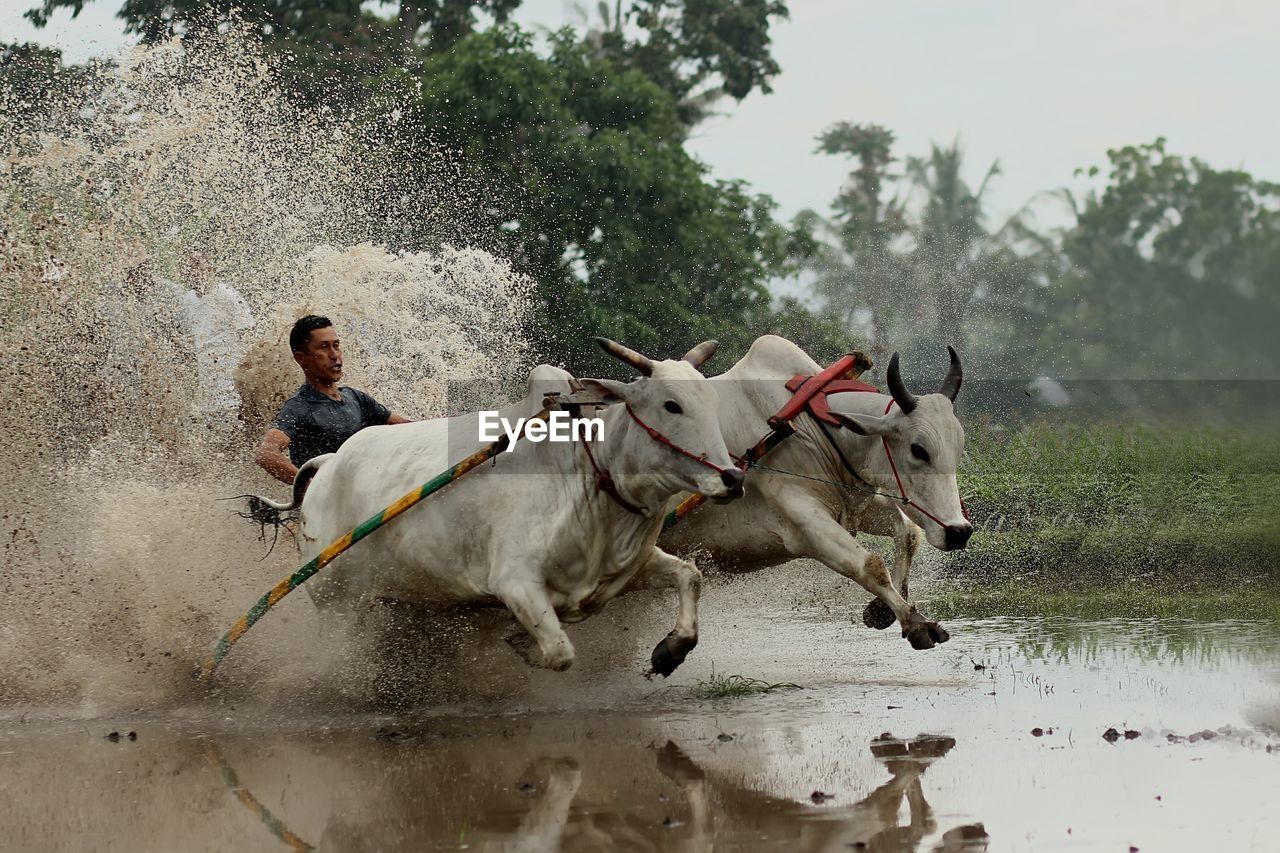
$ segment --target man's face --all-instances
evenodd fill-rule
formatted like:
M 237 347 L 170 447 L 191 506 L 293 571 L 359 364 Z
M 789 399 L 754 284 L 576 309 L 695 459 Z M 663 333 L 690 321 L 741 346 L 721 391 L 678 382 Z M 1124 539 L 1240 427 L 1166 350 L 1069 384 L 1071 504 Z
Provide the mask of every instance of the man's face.
M 294 357 L 308 379 L 328 384 L 335 383 L 342 377 L 343 361 L 339 338 L 333 326 L 311 330 L 304 352 L 294 352 Z

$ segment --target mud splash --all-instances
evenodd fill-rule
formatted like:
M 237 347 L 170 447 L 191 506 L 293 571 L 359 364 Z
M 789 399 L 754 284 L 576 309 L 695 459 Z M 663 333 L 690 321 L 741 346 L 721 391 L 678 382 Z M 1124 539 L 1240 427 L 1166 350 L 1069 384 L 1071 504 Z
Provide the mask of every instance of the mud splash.
M 233 611 L 257 595 L 293 562 L 288 543 L 263 563 L 264 544 L 216 498 L 273 487 L 246 459 L 263 423 L 300 381 L 283 343 L 293 319 L 306 312 L 328 313 L 341 327 L 352 386 L 368 388 L 392 408 L 420 418 L 468 403 L 446 399 L 450 380 L 490 377 L 518 385 L 527 370 L 524 328 L 532 287 L 505 262 L 480 251 L 443 246 L 431 252 L 397 252 L 380 245 L 374 206 L 398 176 L 356 127 L 326 111 L 306 112 L 283 97 L 272 68 L 250 41 L 233 32 L 198 49 L 176 42 L 130 53 L 114 68 L 97 68 L 78 86 L 48 96 L 49 112 L 35 119 L 15 107 L 28 93 L 0 89 L 0 197 L 5 219 L 0 274 L 0 344 L 9 372 L 0 394 L 0 706 L 51 702 L 87 715 L 177 702 L 191 690 L 190 673 Z M 285 621 L 265 636 L 271 655 L 286 655 L 298 640 Z M 415 187 L 418 214 L 456 187 Z

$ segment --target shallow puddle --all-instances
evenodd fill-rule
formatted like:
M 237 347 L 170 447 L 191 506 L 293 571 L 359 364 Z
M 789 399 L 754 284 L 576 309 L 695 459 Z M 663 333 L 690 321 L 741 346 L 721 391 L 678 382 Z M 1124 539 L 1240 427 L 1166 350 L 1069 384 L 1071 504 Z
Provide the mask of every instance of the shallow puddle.
M 1280 832 L 1274 797 L 1280 786 L 1280 632 L 1273 623 L 1043 619 L 950 621 L 953 641 L 929 653 L 912 653 L 894 631 L 874 633 L 839 615 L 781 614 L 743 607 L 706 613 L 703 644 L 671 683 L 656 688 L 631 672 L 538 673 L 513 685 L 507 700 L 391 716 L 234 708 L 226 700 L 144 716 L 75 720 L 7 716 L 0 725 L 0 835 L 7 850 L 68 850 L 715 850 L 1267 850 Z M 732 672 L 802 687 L 725 699 L 693 699 L 686 687 L 730 665 Z M 575 636 L 582 658 L 616 624 L 605 619 L 596 633 Z

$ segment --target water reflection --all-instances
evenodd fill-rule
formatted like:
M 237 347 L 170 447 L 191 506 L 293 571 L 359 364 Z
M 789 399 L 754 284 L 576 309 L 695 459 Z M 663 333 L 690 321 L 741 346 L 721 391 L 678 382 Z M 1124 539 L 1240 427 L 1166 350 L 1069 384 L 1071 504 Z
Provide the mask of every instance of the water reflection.
M 344 772 L 324 780 L 344 793 L 334 802 L 317 849 L 310 845 L 261 803 L 211 741 L 206 752 L 220 780 L 268 833 L 293 850 L 451 849 L 533 851 L 663 850 L 695 852 L 742 848 L 808 851 L 847 849 L 896 853 L 987 850 L 987 834 L 980 823 L 958 823 L 922 849 L 921 842 L 937 832 L 938 824 L 921 781 L 928 767 L 951 752 L 955 739 L 928 734 L 902 740 L 886 733 L 872 740 L 869 753 L 889 777 L 859 800 L 815 790 L 807 803 L 779 797 L 745 786 L 731 775 L 707 770 L 674 741 L 619 751 L 616 745 L 543 756 L 527 762 L 512 783 L 500 765 L 512 746 L 488 740 L 451 745 L 423 742 L 421 737 L 384 732 L 380 739 L 386 747 L 345 755 Z M 362 773 L 369 754 L 385 756 L 381 773 Z M 278 794 L 280 801 L 297 800 L 287 790 Z
M 219 774 L 224 784 L 235 796 L 263 825 L 273 835 L 290 848 L 301 853 L 314 853 L 316 848 L 299 837 L 257 799 L 248 788 L 242 786 L 234 771 L 223 757 L 215 742 L 209 741 L 206 747 L 206 754 L 210 763 Z

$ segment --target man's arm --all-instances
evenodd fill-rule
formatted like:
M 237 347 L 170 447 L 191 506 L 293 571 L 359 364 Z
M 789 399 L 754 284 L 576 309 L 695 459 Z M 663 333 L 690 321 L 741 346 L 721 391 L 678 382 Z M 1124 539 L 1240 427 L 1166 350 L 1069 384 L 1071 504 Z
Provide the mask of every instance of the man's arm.
M 272 428 L 267 431 L 255 453 L 254 461 L 274 477 L 287 484 L 292 484 L 299 469 L 291 463 L 287 450 L 291 438 L 279 428 Z
M 412 423 L 413 421 L 397 413 L 390 413 L 386 422 L 387 425 L 392 425 Z

